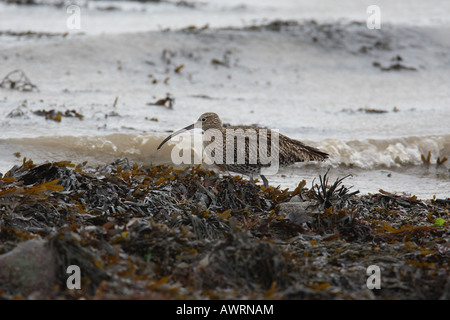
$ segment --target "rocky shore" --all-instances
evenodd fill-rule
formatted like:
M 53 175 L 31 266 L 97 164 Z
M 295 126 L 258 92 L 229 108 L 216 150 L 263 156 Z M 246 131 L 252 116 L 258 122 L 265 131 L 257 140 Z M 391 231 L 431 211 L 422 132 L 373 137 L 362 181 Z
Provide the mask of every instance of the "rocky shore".
M 182 170 L 161 166 L 145 168 L 121 159 L 103 167 L 91 168 L 83 164 L 75 165 L 68 161 L 38 164 L 24 158 L 23 164 L 0 176 L 0 298 L 49 299 L 365 299 L 450 299 L 449 256 L 449 213 L 450 199 L 419 199 L 412 195 L 400 195 L 381 190 L 375 194 L 362 195 L 345 184 L 345 178 L 329 182 L 326 175 L 319 176 L 310 188 L 301 179 L 296 190 L 283 190 L 271 185 L 267 190 L 245 179 L 192 167 Z M 378 268 L 380 289 L 371 288 L 371 266 Z M 73 287 L 75 273 L 68 266 L 78 266 L 81 275 L 79 289 Z

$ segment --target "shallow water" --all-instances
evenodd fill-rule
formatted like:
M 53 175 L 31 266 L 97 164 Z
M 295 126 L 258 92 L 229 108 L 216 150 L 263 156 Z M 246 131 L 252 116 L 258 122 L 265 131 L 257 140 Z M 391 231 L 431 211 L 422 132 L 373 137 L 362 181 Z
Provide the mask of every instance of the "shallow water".
M 14 69 L 22 69 L 40 92 L 23 92 L 0 88 L 0 172 L 5 172 L 26 157 L 36 161 L 69 160 L 97 165 L 123 156 L 143 164 L 171 163 L 169 147 L 156 152 L 156 146 L 168 133 L 194 122 L 202 112 L 210 111 L 218 113 L 226 124 L 256 124 L 274 129 L 330 153 L 330 160 L 321 164 L 299 164 L 282 170 L 268 179 L 271 184 L 293 188 L 304 178 L 310 183 L 330 168 L 331 179 L 353 173 L 346 181 L 364 193 L 383 190 L 410 193 L 426 198 L 450 196 L 449 162 L 436 166 L 437 158 L 450 157 L 450 39 L 450 23 L 445 13 L 450 11 L 448 1 L 431 6 L 418 1 L 397 3 L 381 2 L 382 26 L 381 30 L 369 30 L 365 23 L 367 6 L 355 1 L 344 1 L 337 7 L 330 1 L 313 7 L 305 1 L 284 1 L 275 6 L 270 2 L 232 1 L 194 2 L 192 7 L 164 4 L 102 1 L 81 5 L 82 28 L 78 31 L 68 30 L 65 24 L 68 15 L 64 7 L 0 5 L 0 79 Z M 33 112 L 52 109 L 60 111 L 75 110 L 84 116 L 82 120 L 75 117 L 62 117 L 60 122 L 46 119 Z M 166 97 L 168 92 L 176 101 L 172 109 L 148 104 Z M 427 167 L 420 158 L 431 151 L 431 163 Z M 397 64 L 408 69 L 382 71 Z

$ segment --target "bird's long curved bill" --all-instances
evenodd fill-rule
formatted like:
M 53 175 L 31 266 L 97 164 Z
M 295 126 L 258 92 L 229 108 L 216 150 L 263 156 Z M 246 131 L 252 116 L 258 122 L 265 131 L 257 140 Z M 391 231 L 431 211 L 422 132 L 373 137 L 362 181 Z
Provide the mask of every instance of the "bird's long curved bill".
M 158 147 L 157 150 L 159 150 L 162 146 L 163 145 L 173 137 L 179 134 L 186 132 L 186 131 L 194 129 L 195 125 L 196 124 L 192 124 L 188 126 L 173 133 L 164 139 Z

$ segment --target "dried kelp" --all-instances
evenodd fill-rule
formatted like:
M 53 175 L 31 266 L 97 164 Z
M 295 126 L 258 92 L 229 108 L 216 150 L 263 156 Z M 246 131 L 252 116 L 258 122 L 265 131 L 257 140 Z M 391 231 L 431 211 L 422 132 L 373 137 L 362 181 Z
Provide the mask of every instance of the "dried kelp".
M 158 106 L 162 106 L 168 109 L 173 109 L 173 107 L 175 103 L 175 98 L 170 94 L 168 92 L 165 98 L 158 99 L 157 101 L 153 102 L 148 102 L 147 105 Z M 177 73 L 179 71 L 178 69 Z
M 236 299 L 275 298 L 280 299 L 303 298 L 371 299 L 382 298 L 433 299 L 449 297 L 449 217 L 450 199 L 421 200 L 416 197 L 393 194 L 382 190 L 374 195 L 359 195 L 343 184 L 345 178 L 337 178 L 333 185 L 328 186 L 328 171 L 309 191 L 302 180 L 294 191 L 271 187 L 264 189 L 247 180 L 193 167 L 180 170 L 165 166 L 141 167 L 122 158 L 98 169 L 65 161 L 37 164 L 25 158 L 22 165 L 13 167 L 0 178 L 0 266 L 0 281 L 11 275 L 4 275 L 20 252 L 30 256 L 23 268 L 34 271 L 41 261 L 31 255 L 36 244 L 48 256 L 46 277 L 57 285 L 42 286 L 40 293 L 32 292 L 39 282 L 26 286 L 17 281 L 1 288 L 0 297 L 11 298 L 19 296 L 69 299 L 76 298 L 132 298 L 177 299 L 193 298 Z M 374 291 L 366 287 L 366 267 L 377 264 L 382 270 L 382 289 Z M 81 291 L 66 288 L 67 265 L 79 265 L 83 275 Z
M 22 70 L 15 70 L 10 72 L 4 77 L 0 83 L 0 87 L 8 89 L 16 90 L 21 91 L 38 91 L 38 90 L 37 86 L 32 83 L 31 82 L 26 75 Z
M 392 64 L 386 67 L 384 67 L 378 62 L 373 62 L 373 66 L 378 68 L 383 71 L 398 71 L 403 70 L 414 71 L 418 71 L 418 69 L 414 67 L 407 66 L 399 62 L 392 63 Z
M 89 247 L 85 248 L 82 245 L 82 238 L 71 232 L 63 229 L 57 234 L 51 237 L 48 243 L 54 254 L 56 261 L 56 265 L 59 269 L 58 275 L 60 287 L 66 285 L 67 275 L 67 267 L 73 265 L 78 266 L 83 272 L 83 277 L 84 283 L 81 283 L 81 287 L 87 292 L 94 295 L 96 287 L 104 280 L 107 280 L 111 277 L 100 267 L 103 263 L 96 256 Z
M 67 110 L 63 112 L 52 109 L 50 110 L 41 110 L 33 111 L 33 115 L 34 114 L 38 116 L 43 116 L 47 120 L 52 120 L 57 122 L 61 122 L 63 116 L 64 117 L 75 117 L 81 120 L 85 117 L 84 116 L 75 110 Z
M 230 234 L 224 239 L 218 242 L 212 249 L 200 262 L 199 283 L 205 289 L 211 290 L 218 287 L 226 288 L 231 286 L 237 288 L 241 288 L 242 292 L 246 291 L 251 294 L 255 288 L 260 287 L 264 290 L 269 290 L 271 286 L 275 283 L 281 286 L 286 285 L 287 262 L 281 249 L 277 246 L 267 241 L 254 239 L 247 234 L 238 231 Z

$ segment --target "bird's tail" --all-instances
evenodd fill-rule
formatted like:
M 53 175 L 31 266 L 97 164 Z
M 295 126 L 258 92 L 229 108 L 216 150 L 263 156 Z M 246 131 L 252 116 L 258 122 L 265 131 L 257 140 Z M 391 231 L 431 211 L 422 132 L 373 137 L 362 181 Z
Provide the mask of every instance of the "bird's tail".
M 299 150 L 301 155 L 302 155 L 301 159 L 298 160 L 301 161 L 323 161 L 329 157 L 329 154 L 321 151 L 319 149 L 309 146 L 308 146 L 297 140 L 291 139 L 290 138 L 290 142 L 296 146 Z

